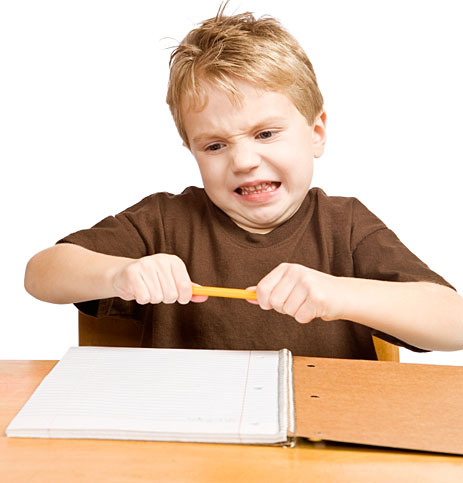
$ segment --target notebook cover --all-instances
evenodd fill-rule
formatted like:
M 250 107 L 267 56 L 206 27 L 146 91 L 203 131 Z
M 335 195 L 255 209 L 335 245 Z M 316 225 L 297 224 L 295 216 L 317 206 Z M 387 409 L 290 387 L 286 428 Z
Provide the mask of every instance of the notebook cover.
M 297 357 L 293 358 L 294 393 L 296 421 L 296 435 L 312 439 L 381 446 L 424 451 L 463 454 L 463 367 L 414 364 L 391 362 Z

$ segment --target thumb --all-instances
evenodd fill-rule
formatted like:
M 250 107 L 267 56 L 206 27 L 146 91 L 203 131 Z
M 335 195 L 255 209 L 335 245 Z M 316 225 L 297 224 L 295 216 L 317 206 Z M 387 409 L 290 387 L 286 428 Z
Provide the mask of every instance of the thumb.
M 250 303 L 255 305 L 259 305 L 258 300 L 248 299 L 245 300 Z M 257 287 L 255 286 L 250 286 L 252 287 L 247 287 L 246 290 L 254 291 L 255 292 Z

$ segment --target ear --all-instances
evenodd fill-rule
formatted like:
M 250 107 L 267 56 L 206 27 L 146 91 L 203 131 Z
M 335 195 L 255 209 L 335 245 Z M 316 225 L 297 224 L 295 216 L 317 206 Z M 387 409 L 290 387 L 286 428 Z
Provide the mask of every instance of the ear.
M 313 131 L 313 143 L 314 157 L 317 158 L 321 157 L 324 151 L 326 140 L 326 112 L 322 111 L 316 118 L 314 122 L 312 127 Z

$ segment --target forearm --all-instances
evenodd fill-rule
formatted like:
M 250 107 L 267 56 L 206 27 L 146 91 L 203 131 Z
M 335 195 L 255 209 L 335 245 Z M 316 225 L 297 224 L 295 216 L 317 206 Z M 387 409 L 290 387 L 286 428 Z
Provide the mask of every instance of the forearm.
M 112 285 L 112 280 L 115 270 L 131 261 L 127 258 L 110 256 L 94 252 L 72 244 L 59 244 L 36 254 L 29 262 L 26 268 L 25 279 L 25 288 L 32 295 L 41 300 L 57 304 L 72 303 L 95 299 L 101 299 L 115 296 L 115 291 Z
M 355 321 L 391 335 L 416 347 L 431 350 L 456 350 L 463 349 L 463 298 L 449 288 L 432 283 L 420 282 L 402 283 L 350 278 L 339 278 L 340 286 L 343 301 L 340 318 Z

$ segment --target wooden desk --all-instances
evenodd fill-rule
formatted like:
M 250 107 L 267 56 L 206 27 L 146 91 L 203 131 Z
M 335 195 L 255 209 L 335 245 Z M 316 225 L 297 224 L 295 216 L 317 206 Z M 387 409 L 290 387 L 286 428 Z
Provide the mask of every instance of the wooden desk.
M 435 482 L 463 482 L 463 457 L 337 444 L 313 443 L 302 440 L 293 448 L 233 445 L 89 440 L 31 439 L 5 438 L 5 428 L 48 372 L 55 365 L 56 361 L 0 361 L 0 479 L 1 483 L 96 481 L 124 482 L 157 481 L 195 481 L 199 482 L 218 481 L 222 482 L 233 481 L 287 481 L 292 483 L 301 481 L 340 482 Z

